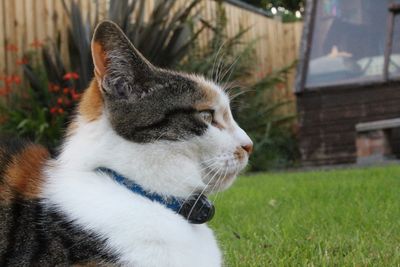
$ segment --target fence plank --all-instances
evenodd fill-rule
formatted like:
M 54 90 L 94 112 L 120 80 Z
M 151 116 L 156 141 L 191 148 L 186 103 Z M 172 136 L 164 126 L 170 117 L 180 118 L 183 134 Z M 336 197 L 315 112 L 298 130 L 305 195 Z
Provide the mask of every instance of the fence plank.
M 55 40 L 60 34 L 61 40 L 61 50 L 64 60 L 68 65 L 67 28 L 68 20 L 65 13 L 64 8 L 60 0 L 0 0 L 0 72 L 14 73 L 16 69 L 15 62 L 22 52 L 27 50 L 34 41 Z M 222 3 L 226 13 L 227 22 L 226 35 L 233 36 L 241 29 L 252 27 L 243 37 L 243 41 L 251 42 L 257 39 L 255 46 L 257 70 L 253 75 L 254 79 L 274 70 L 279 69 L 293 62 L 297 58 L 302 28 L 302 22 L 283 24 L 279 21 L 240 8 L 227 3 Z M 109 0 L 79 0 L 78 2 L 83 11 L 84 18 L 90 15 L 90 21 L 94 22 L 95 5 L 97 1 L 101 19 L 105 19 Z M 216 1 L 206 0 L 200 2 L 201 18 L 215 23 L 218 5 Z M 294 72 L 288 76 L 287 90 L 281 92 L 279 97 L 292 98 L 291 88 L 294 81 Z M 202 48 L 210 41 L 212 34 L 210 30 L 205 30 L 201 36 L 200 44 Z M 8 44 L 14 44 L 21 50 L 16 53 L 11 53 L 6 49 Z M 146 18 L 154 5 L 154 0 L 148 0 L 146 4 Z M 178 0 L 176 6 L 187 5 L 188 1 Z M 68 7 L 73 0 L 65 0 Z
M 7 64 L 6 66 L 5 43 L 5 28 L 2 26 L 0 26 L 0 78 L 3 77 L 3 76 L 6 72 Z M 4 4 L 5 0 L 0 0 L 0 25 L 5 25 L 5 20 L 6 18 L 4 8 Z

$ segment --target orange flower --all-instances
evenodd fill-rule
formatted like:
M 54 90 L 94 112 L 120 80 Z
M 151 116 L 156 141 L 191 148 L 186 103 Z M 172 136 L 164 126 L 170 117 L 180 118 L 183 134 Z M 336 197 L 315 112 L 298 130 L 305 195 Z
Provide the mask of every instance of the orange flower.
M 2 87 L 4 88 L 0 88 L 0 96 L 5 96 L 9 94 L 11 90 L 7 87 Z
M 16 83 L 14 84 L 19 85 L 21 82 L 21 77 L 17 75 L 9 75 L 11 76 L 6 76 L 4 77 L 4 81 L 6 85 L 11 85 L 12 83 Z
M 8 85 L 9 85 L 14 82 L 14 77 L 12 76 L 6 76 L 4 80 L 4 82 Z
M 58 113 L 63 114 L 64 112 L 65 111 L 61 108 L 59 108 L 58 111 Z
M 50 83 L 49 82 L 48 89 L 50 92 L 58 92 L 60 90 L 60 86 L 56 84 Z
M 65 99 L 64 102 L 64 106 L 68 106 L 67 107 L 71 105 L 71 101 L 67 99 Z
M 21 83 L 21 77 L 17 75 L 13 75 L 12 78 L 14 83 L 18 85 Z
M 7 117 L 3 115 L 4 116 L 0 116 L 0 124 L 1 124 L 7 121 Z
M 74 72 L 67 72 L 63 77 L 64 80 L 75 80 L 79 79 L 79 77 L 78 73 Z
M 57 107 L 53 107 L 50 109 L 50 113 L 53 114 L 55 114 L 58 110 L 58 108 Z
M 282 90 L 286 88 L 285 84 L 283 83 L 278 83 L 277 86 L 278 89 Z
M 16 61 L 17 66 L 18 65 L 25 65 L 29 63 L 27 58 L 23 58 Z
M 75 101 L 80 99 L 81 95 L 82 94 L 76 93 L 76 91 L 75 90 L 71 90 L 71 96 L 74 101 L 75 99 Z
M 39 48 L 43 47 L 43 44 L 40 40 L 36 39 L 29 45 L 34 48 Z
M 63 92 L 66 96 L 70 91 L 70 89 L 68 88 L 64 88 L 63 91 Z
M 16 52 L 18 51 L 18 47 L 14 44 L 9 44 L 6 46 L 6 50 L 12 52 Z

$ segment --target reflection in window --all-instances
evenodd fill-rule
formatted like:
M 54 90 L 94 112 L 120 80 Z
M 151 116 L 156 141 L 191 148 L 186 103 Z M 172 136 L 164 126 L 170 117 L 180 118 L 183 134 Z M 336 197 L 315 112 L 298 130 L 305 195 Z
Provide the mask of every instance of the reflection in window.
M 395 17 L 394 30 L 393 35 L 392 52 L 390 57 L 389 70 L 389 77 L 392 78 L 399 77 L 400 75 L 400 17 L 399 15 Z
M 388 11 L 389 3 L 395 2 L 388 0 L 318 0 L 313 37 L 311 48 L 306 85 L 308 87 L 341 84 L 354 83 L 371 80 L 381 80 L 383 76 L 384 54 L 385 48 Z M 389 70 L 392 75 L 400 74 L 400 18 L 396 18 L 396 22 L 395 33 L 393 41 L 393 48 Z

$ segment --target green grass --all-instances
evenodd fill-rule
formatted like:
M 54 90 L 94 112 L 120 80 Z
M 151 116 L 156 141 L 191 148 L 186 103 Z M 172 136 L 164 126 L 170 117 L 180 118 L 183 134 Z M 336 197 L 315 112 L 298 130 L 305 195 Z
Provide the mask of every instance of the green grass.
M 228 190 L 215 198 L 216 215 L 211 224 L 216 233 L 225 255 L 226 266 L 381 266 L 400 266 L 400 167 L 393 166 L 374 168 L 290 173 L 265 174 L 241 178 Z

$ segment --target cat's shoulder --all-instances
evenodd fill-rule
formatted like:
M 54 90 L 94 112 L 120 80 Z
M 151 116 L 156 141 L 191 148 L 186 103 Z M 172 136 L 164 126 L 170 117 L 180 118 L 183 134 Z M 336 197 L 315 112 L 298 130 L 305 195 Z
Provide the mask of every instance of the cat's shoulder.
M 13 138 L 6 138 L 2 137 L 0 140 L 0 202 L 6 202 L 11 201 L 16 196 L 28 199 L 37 198 L 42 186 L 43 181 L 42 170 L 47 161 L 50 157 L 49 151 L 43 146 L 19 139 Z

